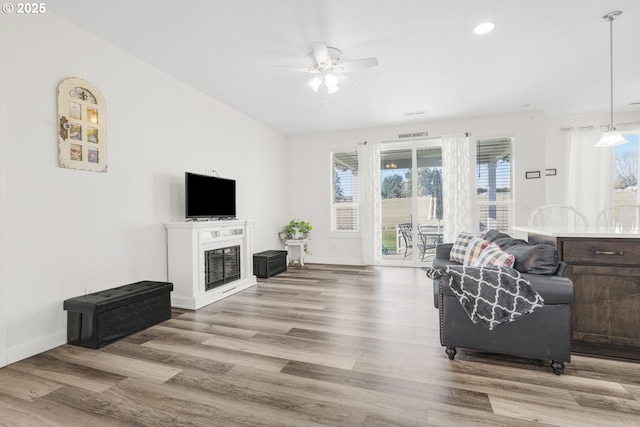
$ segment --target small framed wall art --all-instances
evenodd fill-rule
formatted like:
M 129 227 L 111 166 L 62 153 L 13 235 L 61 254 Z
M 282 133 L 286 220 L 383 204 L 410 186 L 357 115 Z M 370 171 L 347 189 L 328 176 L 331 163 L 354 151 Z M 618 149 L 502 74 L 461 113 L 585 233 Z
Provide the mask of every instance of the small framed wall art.
M 526 179 L 537 179 L 541 177 L 541 174 L 539 170 L 537 171 L 526 171 L 525 175 Z
M 79 169 L 106 173 L 107 169 L 106 103 L 99 89 L 86 80 L 74 77 L 65 79 L 59 84 L 57 96 L 58 106 L 58 156 L 60 168 Z

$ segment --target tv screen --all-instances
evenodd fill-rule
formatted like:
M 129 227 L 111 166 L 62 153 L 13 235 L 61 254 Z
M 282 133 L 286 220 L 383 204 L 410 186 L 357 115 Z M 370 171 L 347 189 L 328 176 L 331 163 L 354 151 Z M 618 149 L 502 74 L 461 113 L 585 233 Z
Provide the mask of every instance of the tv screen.
M 186 218 L 235 218 L 236 214 L 236 180 L 222 178 L 211 176 L 185 172 L 185 212 Z

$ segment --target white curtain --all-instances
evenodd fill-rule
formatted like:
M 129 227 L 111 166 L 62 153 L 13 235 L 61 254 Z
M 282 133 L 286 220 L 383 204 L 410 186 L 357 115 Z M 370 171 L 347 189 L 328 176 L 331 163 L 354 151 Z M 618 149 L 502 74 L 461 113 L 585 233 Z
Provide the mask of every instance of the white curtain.
M 473 195 L 475 195 L 475 175 L 472 170 L 471 159 L 471 149 L 468 136 L 443 137 L 442 151 L 443 165 L 443 185 L 444 237 L 444 242 L 453 242 L 460 231 L 474 232 L 478 229 L 476 217 L 473 207 Z
M 382 257 L 382 244 L 381 195 L 379 186 L 380 182 L 380 143 L 373 143 L 369 142 L 360 146 L 358 152 L 361 176 L 359 181 L 361 185 L 360 188 L 360 210 L 362 245 L 362 257 L 365 264 L 370 265 L 377 265 L 381 263 Z
M 594 225 L 598 211 L 612 204 L 613 200 L 613 159 L 614 147 L 601 148 L 595 147 L 603 131 L 593 131 L 577 131 L 569 132 L 570 144 L 568 176 L 566 203 L 585 213 L 590 224 Z

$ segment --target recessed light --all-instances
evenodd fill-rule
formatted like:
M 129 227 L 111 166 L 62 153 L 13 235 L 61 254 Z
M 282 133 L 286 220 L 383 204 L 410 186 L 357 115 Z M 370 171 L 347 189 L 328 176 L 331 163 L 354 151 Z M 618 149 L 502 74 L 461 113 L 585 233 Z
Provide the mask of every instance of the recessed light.
M 480 24 L 473 29 L 474 33 L 479 35 L 486 34 L 493 30 L 495 26 L 495 24 L 491 22 L 487 22 Z

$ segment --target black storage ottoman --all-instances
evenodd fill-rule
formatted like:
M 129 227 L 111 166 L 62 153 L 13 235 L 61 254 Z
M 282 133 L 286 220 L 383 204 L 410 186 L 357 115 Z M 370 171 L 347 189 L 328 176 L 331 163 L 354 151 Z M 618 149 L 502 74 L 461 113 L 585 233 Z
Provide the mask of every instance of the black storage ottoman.
M 173 284 L 168 282 L 143 281 L 69 299 L 64 301 L 64 309 L 68 312 L 67 333 L 67 343 L 90 348 L 97 349 L 126 336 L 144 329 L 171 318 L 171 310 L 170 293 L 173 289 Z
M 270 250 L 254 254 L 253 259 L 253 266 L 254 274 L 259 278 L 269 278 L 287 270 L 287 264 L 286 259 L 287 255 L 287 251 L 283 250 Z

